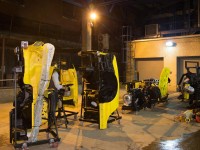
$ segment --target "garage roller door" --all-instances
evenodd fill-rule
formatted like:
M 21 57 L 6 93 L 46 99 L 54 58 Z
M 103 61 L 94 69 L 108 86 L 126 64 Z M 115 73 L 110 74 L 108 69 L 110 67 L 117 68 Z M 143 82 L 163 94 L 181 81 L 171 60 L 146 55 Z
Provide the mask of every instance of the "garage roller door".
M 163 58 L 144 58 L 142 59 L 136 59 L 136 70 L 138 71 L 139 75 L 139 80 L 142 80 L 152 78 L 159 79 L 160 75 L 161 72 L 164 66 Z

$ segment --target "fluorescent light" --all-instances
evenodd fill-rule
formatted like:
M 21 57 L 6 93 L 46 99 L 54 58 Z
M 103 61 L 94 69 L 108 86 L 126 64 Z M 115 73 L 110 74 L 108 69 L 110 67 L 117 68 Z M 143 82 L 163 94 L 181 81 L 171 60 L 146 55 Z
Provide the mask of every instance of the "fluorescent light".
M 166 44 L 167 47 L 172 47 L 176 46 L 176 43 L 171 41 L 167 41 Z

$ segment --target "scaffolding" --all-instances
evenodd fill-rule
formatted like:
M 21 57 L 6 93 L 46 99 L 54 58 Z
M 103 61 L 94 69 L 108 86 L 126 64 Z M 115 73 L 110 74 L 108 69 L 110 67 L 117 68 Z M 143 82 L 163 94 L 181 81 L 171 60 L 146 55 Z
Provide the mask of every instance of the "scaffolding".
M 130 26 L 122 26 L 122 67 L 123 69 L 122 74 L 123 72 L 122 77 L 122 81 L 124 82 L 131 81 L 133 80 L 134 72 L 134 56 L 132 50 L 132 43 L 131 45 L 132 37 L 132 27 Z

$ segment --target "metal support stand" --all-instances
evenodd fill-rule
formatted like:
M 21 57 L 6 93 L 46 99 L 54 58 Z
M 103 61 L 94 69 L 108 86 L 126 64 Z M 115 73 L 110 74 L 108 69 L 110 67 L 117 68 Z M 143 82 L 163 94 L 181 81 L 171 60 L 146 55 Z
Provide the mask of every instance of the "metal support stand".
M 65 110 L 63 104 L 62 105 L 60 109 L 59 107 L 57 112 L 58 112 L 57 118 L 56 116 L 57 120 L 63 118 L 65 119 L 65 123 L 64 123 L 67 129 L 67 125 L 69 122 L 67 118 L 69 116 L 74 116 L 74 119 L 77 119 L 78 112 L 76 112 Z
M 64 122 L 66 129 L 67 127 L 68 121 L 66 113 L 64 109 L 64 107 L 62 101 L 63 100 L 59 100 L 60 102 L 58 103 L 62 103 L 61 106 L 60 108 L 59 106 L 57 113 L 58 111 L 58 113 L 56 117 L 57 121 L 58 120 L 62 118 L 66 119 L 65 120 L 65 122 Z
M 60 139 L 58 133 L 57 125 L 56 123 L 55 110 L 56 106 L 55 93 L 51 93 L 50 96 L 51 94 L 50 98 L 47 99 L 49 104 L 48 111 L 48 118 L 41 118 L 47 120 L 48 120 L 48 127 L 45 129 L 40 129 L 39 132 L 46 132 L 47 136 L 47 139 L 41 140 L 39 140 L 35 142 L 28 142 L 27 131 L 27 129 L 21 129 L 17 126 L 20 122 L 17 120 L 18 115 L 17 114 L 17 92 L 17 73 L 22 72 L 22 68 L 21 67 L 18 67 L 14 68 L 15 87 L 15 92 L 14 90 L 15 96 L 15 108 L 11 110 L 10 115 L 10 143 L 12 143 L 15 149 L 16 148 L 20 148 L 27 149 L 28 146 L 32 146 L 37 145 L 48 143 L 51 145 L 56 145 L 58 144 L 52 144 L 60 141 Z M 22 133 L 24 133 L 24 138 L 22 139 L 17 137 L 17 136 Z M 56 128 L 52 128 L 53 125 Z M 50 139 L 50 133 L 52 137 Z M 14 123 L 14 127 L 13 126 Z M 19 142 L 20 140 L 20 144 Z M 14 119 L 14 122 L 13 121 Z M 23 125 L 23 122 L 22 123 Z
M 63 95 L 62 94 L 60 95 L 59 96 L 58 108 L 57 113 L 58 113 L 56 117 L 57 120 L 63 118 L 65 119 L 65 122 L 64 123 L 67 129 L 67 125 L 69 122 L 67 118 L 67 117 L 72 116 L 74 116 L 74 119 L 77 119 L 78 112 L 71 111 L 67 110 L 64 109 L 63 99 Z M 69 84 L 68 86 L 70 86 Z
M 91 89 L 87 89 L 82 92 L 82 98 L 81 109 L 81 113 L 79 121 L 94 123 L 100 124 L 99 111 L 99 109 L 97 108 L 88 107 L 87 104 L 88 97 L 93 91 Z M 118 110 L 114 111 L 118 114 L 116 115 L 114 115 L 114 113 L 111 115 L 110 115 L 108 120 L 107 123 L 110 123 L 114 121 L 118 120 L 119 125 L 120 123 L 120 119 L 122 119 L 122 118 L 119 114 Z M 84 88 L 84 82 L 83 84 L 83 90 Z

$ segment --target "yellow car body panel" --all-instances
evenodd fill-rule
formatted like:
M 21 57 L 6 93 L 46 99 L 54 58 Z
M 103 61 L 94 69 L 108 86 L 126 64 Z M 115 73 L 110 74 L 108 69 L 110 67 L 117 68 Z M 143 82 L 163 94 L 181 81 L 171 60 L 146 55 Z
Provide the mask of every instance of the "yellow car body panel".
M 159 87 L 161 94 L 161 98 L 164 97 L 166 97 L 168 94 L 168 80 L 170 73 L 170 69 L 166 67 L 164 68 L 163 69 L 160 75 L 159 86 Z
M 69 96 L 65 96 L 63 97 L 63 101 L 73 100 L 74 105 L 76 107 L 78 106 L 78 82 L 77 73 L 75 68 L 70 68 L 66 70 L 62 70 L 61 68 L 60 72 L 60 76 L 61 84 L 64 86 L 69 84 L 73 84 L 70 87 L 70 94 Z M 70 107 L 71 106 L 73 106 L 73 105 L 66 105 Z
M 24 84 L 28 84 L 32 86 L 33 92 L 32 112 L 32 126 L 34 126 L 34 108 L 38 95 L 38 90 L 41 76 L 42 68 L 42 61 L 44 50 L 48 50 L 43 48 L 43 43 L 37 43 L 37 42 L 33 44 L 28 46 L 28 48 L 24 49 L 23 48 L 24 66 L 24 79 L 23 77 Z M 47 109 L 47 105 L 46 101 L 42 101 L 44 102 L 43 104 L 42 117 L 48 118 Z M 50 80 L 53 68 L 50 69 L 49 80 Z M 47 121 L 42 120 L 42 124 L 43 123 Z M 46 89 L 48 87 L 47 85 Z
M 117 92 L 115 97 L 112 101 L 105 103 L 100 103 L 99 106 L 99 117 L 100 118 L 99 122 L 100 120 L 99 125 L 100 129 L 106 129 L 107 127 L 107 123 L 110 115 L 118 108 L 119 104 L 119 79 L 118 68 L 117 64 L 116 57 L 114 57 L 113 60 L 112 64 L 113 63 L 114 72 L 117 79 L 118 89 L 117 87 Z

